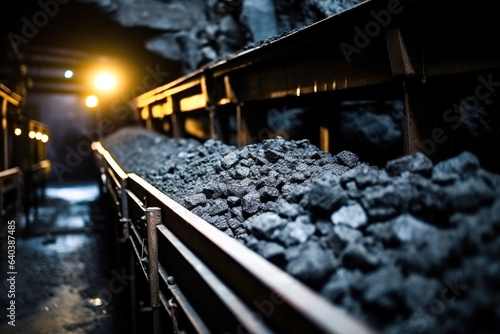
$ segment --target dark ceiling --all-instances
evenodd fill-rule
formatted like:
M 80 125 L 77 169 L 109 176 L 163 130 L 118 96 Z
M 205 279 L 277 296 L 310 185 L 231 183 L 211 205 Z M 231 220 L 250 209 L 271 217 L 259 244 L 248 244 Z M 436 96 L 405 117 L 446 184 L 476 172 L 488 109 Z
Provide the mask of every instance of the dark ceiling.
M 73 87 L 58 74 L 65 68 L 84 70 L 103 57 L 117 61 L 126 69 L 129 86 L 137 85 L 147 73 L 146 67 L 154 68 L 159 65 L 162 70 L 170 73 L 167 82 L 180 75 L 179 65 L 166 60 L 144 49 L 144 41 L 159 32 L 143 27 L 122 27 L 113 18 L 113 13 L 109 13 L 94 4 L 80 2 L 76 0 L 2 0 L 0 7 L 0 34 L 5 38 L 17 44 L 24 62 L 28 68 L 28 74 L 34 82 L 33 90 L 55 90 L 75 92 L 81 88 Z M 50 73 L 58 73 L 54 77 Z

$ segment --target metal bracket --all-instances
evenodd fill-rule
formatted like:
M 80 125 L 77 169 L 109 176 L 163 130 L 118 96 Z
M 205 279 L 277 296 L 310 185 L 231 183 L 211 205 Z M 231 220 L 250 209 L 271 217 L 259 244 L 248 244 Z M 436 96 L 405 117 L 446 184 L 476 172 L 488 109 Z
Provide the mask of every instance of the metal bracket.
M 145 244 L 145 240 L 147 239 L 142 239 L 141 244 L 141 262 L 144 263 L 148 263 L 148 261 L 147 257 L 144 256 Z
M 119 220 L 122 224 L 123 236 L 123 240 L 125 241 L 129 239 L 130 238 L 129 227 L 129 223 L 131 223 L 131 220 L 127 218 L 123 218 Z
M 178 306 L 176 300 L 172 298 L 168 300 L 167 305 L 172 321 L 173 332 L 177 334 L 182 332 L 179 327 L 178 316 Z

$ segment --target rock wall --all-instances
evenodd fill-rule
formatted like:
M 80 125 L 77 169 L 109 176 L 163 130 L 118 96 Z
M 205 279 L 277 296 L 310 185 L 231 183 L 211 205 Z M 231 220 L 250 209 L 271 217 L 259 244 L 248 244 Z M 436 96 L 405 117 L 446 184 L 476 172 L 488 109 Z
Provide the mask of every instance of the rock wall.
M 125 26 L 141 26 L 158 30 L 157 36 L 145 41 L 145 48 L 169 60 L 182 63 L 183 71 L 187 73 L 215 60 L 235 52 L 251 42 L 256 42 L 311 23 L 344 10 L 362 1 L 360 0 L 257 0 L 113 0 L 78 0 L 82 2 L 99 4 L 103 9 L 111 13 L 119 23 Z

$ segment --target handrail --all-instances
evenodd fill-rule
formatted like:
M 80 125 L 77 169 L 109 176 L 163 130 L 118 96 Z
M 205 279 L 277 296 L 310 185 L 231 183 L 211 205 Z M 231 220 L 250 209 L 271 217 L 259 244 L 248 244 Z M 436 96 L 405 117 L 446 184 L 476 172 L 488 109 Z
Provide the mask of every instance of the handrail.
M 22 173 L 22 171 L 19 167 L 16 167 L 1 171 L 0 172 L 0 181 L 3 181 L 8 178 L 16 176 L 21 173 Z
M 8 87 L 1 83 L 0 84 L 0 97 L 4 98 L 5 99 L 10 103 L 16 106 L 17 106 L 21 103 L 22 97 L 8 88 Z

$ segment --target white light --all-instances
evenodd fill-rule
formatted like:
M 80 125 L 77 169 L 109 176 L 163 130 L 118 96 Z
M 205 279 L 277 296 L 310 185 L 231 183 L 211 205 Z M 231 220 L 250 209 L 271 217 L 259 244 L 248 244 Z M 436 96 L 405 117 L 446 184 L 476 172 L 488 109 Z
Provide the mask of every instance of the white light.
M 14 133 L 16 136 L 20 136 L 22 134 L 22 130 L 20 128 L 16 128 L 14 131 Z
M 44 134 L 44 136 L 43 134 L 41 138 L 42 142 L 46 143 L 47 141 L 48 143 L 49 138 L 48 135 Z
M 68 79 L 73 77 L 73 71 L 69 70 L 66 70 L 64 74 L 64 77 Z
M 90 108 L 93 108 L 97 106 L 98 104 L 98 98 L 96 96 L 92 95 L 91 95 L 86 98 L 86 106 Z
M 37 140 L 41 140 L 42 136 L 42 133 L 41 132 L 37 132 L 35 136 L 35 137 Z
M 89 303 L 93 306 L 98 306 L 102 305 L 102 300 L 100 298 L 96 297 L 97 298 L 93 298 L 89 299 Z
M 115 81 L 114 77 L 109 74 L 101 74 L 96 78 L 95 83 L 96 87 L 102 90 L 108 90 L 112 89 L 115 85 Z
M 29 138 L 34 139 L 36 135 L 37 134 L 33 131 L 30 131 L 29 134 Z

